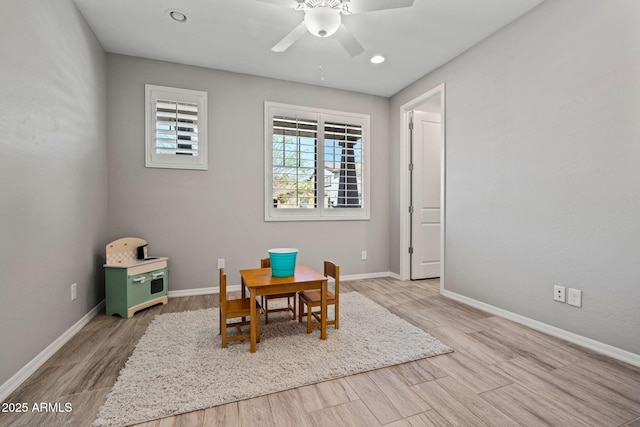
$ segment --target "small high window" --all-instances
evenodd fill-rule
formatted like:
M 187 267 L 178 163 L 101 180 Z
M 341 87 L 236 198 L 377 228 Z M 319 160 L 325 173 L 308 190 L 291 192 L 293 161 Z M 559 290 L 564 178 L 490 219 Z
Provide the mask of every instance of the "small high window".
M 146 105 L 146 123 L 145 166 L 159 168 L 199 169 L 207 170 L 207 131 L 206 127 L 207 115 L 207 92 L 151 85 L 145 85 Z

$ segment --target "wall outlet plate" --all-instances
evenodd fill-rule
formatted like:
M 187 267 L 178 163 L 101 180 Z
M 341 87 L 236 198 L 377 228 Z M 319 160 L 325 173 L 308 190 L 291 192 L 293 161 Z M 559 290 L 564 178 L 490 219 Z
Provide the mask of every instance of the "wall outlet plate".
M 566 302 L 565 287 L 556 285 L 555 287 L 554 285 L 554 300 L 560 302 Z
M 582 291 L 577 289 L 569 288 L 568 291 L 568 304 L 573 306 L 580 307 L 581 307 L 582 299 Z

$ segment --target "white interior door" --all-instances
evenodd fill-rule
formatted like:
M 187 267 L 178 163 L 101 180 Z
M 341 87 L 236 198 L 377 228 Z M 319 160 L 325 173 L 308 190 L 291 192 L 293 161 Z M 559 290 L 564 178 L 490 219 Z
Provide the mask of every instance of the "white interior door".
M 441 132 L 441 116 L 437 114 L 418 111 L 413 111 L 413 118 L 412 158 L 413 166 L 412 191 L 412 203 L 413 207 L 412 220 L 411 243 L 413 250 L 411 257 L 411 280 L 440 277 L 441 219 L 441 151 L 442 147 Z

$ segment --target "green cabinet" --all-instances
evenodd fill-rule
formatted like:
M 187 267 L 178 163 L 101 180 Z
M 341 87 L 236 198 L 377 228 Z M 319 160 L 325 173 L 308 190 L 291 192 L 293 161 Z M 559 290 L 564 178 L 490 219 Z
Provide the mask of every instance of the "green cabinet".
M 150 261 L 134 261 L 128 262 L 123 265 L 105 265 L 105 272 L 106 314 L 111 315 L 117 314 L 124 318 L 128 318 L 138 311 L 159 303 L 165 304 L 169 301 L 167 296 L 168 284 L 168 275 L 167 258 L 158 258 Z

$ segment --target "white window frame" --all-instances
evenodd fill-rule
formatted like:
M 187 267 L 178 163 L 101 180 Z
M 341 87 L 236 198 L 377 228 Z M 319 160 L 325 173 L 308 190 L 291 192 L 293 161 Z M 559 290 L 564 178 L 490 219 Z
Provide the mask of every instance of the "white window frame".
M 264 146 L 265 170 L 265 221 L 279 221 L 370 220 L 370 145 L 369 138 L 370 120 L 369 115 L 315 108 L 265 101 L 264 106 L 264 133 L 265 137 Z M 316 120 L 318 124 L 318 133 L 317 144 L 319 148 L 317 152 L 323 154 L 318 157 L 316 168 L 318 187 L 316 196 L 319 201 L 316 208 L 274 208 L 273 195 L 273 116 L 295 117 Z M 323 193 L 325 180 L 324 173 L 324 121 L 346 121 L 352 124 L 362 126 L 362 158 L 361 165 L 363 169 L 361 179 L 361 208 L 329 208 L 324 206 L 324 197 Z
M 145 166 L 152 168 L 161 168 L 207 170 L 208 166 L 207 121 L 207 92 L 146 84 L 145 89 Z M 165 100 L 171 102 L 193 104 L 197 106 L 197 138 L 198 144 L 197 155 L 161 154 L 156 151 L 156 108 L 158 100 Z

